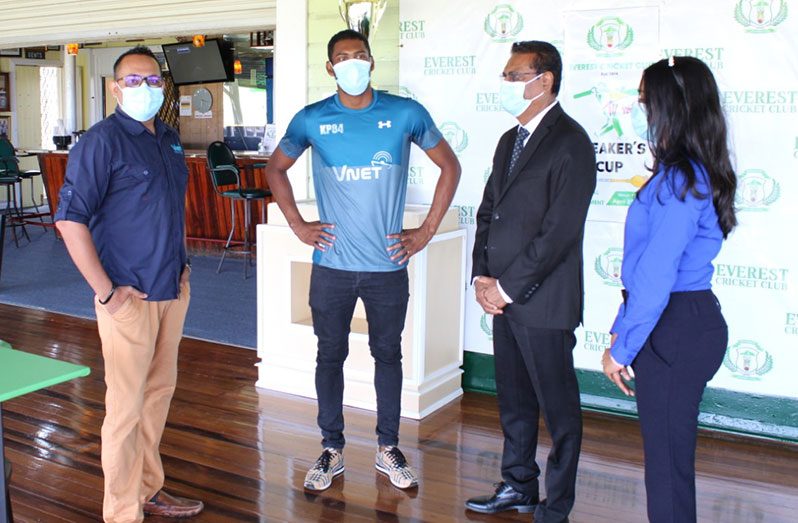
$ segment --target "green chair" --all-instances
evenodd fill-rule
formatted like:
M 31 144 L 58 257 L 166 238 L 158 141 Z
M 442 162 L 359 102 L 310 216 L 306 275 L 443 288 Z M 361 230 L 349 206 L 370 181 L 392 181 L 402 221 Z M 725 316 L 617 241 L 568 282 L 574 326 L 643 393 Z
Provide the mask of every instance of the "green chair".
M 252 251 L 250 243 L 251 215 L 251 201 L 264 200 L 270 197 L 272 193 L 268 190 L 259 188 L 247 188 L 243 187 L 241 176 L 241 169 L 237 166 L 235 157 L 228 145 L 220 141 L 215 141 L 208 146 L 207 157 L 208 168 L 214 188 L 218 195 L 230 200 L 232 225 L 216 273 L 220 272 L 226 255 L 231 249 L 231 245 L 236 226 L 236 202 L 241 200 L 244 204 L 244 238 L 243 245 L 235 246 L 241 248 L 234 252 L 245 255 L 244 269 L 244 279 L 248 278 L 248 268 L 251 264 L 251 257 Z M 248 169 L 253 169 L 265 167 L 266 163 L 255 163 L 244 167 Z M 261 210 L 261 222 L 265 221 L 264 205 Z

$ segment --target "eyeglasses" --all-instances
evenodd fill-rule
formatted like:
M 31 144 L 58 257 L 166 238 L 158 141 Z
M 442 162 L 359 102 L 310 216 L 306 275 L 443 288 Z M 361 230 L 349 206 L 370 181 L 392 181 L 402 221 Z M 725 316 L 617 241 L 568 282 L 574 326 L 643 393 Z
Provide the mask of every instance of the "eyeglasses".
M 140 86 L 144 82 L 151 87 L 162 87 L 164 83 L 163 77 L 156 75 L 152 75 L 144 77 L 136 74 L 132 74 L 116 79 L 117 82 L 124 81 L 125 87 L 130 87 L 134 88 Z
M 498 76 L 502 79 L 512 82 L 522 81 L 521 80 L 532 75 L 543 74 L 536 71 L 520 72 L 513 71 L 508 73 L 503 72 Z

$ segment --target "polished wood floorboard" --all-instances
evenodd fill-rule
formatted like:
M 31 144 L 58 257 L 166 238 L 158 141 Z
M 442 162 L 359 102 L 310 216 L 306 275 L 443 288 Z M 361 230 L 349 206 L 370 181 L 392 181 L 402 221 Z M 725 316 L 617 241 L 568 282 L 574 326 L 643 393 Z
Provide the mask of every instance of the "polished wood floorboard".
M 301 488 L 305 472 L 320 452 L 314 401 L 256 389 L 256 352 L 186 338 L 181 347 L 178 385 L 161 445 L 168 489 L 177 494 L 204 499 L 207 509 L 194 522 L 282 521 L 365 522 L 531 521 L 531 517 L 513 513 L 490 517 L 463 511 L 463 502 L 469 497 L 490 492 L 498 476 L 502 440 L 494 397 L 470 393 L 420 422 L 402 420 L 401 446 L 421 476 L 421 487 L 410 492 L 399 491 L 374 469 L 374 413 L 346 408 L 346 473 L 327 491 L 314 496 Z M 92 375 L 3 403 L 6 452 L 15 469 L 10 487 L 16 522 L 87 522 L 100 520 L 102 485 L 99 451 L 104 389 L 102 364 L 95 322 L 44 312 L 0 305 L 0 337 L 21 350 L 91 366 Z M 697 453 L 699 521 L 705 522 L 753 522 L 782 523 L 798 521 L 798 447 L 787 444 L 701 434 Z M 577 501 L 570 521 L 627 523 L 646 521 L 640 433 L 636 421 L 586 413 L 583 450 L 579 469 Z M 539 463 L 544 464 L 549 444 L 544 436 L 538 451 Z M 149 522 L 169 521 L 148 517 Z

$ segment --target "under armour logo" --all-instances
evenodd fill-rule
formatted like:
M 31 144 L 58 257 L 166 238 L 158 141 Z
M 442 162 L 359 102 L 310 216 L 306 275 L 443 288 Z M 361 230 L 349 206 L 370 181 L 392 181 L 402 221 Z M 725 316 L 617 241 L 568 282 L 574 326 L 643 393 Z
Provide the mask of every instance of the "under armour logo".
M 385 121 L 378 121 L 378 127 L 379 129 L 386 128 L 391 128 L 391 121 L 389 120 Z

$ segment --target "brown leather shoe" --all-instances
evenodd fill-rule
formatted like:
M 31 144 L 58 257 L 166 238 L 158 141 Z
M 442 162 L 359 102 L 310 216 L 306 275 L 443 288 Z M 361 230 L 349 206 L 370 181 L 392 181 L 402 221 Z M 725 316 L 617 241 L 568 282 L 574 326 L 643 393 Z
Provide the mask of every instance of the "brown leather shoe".
M 201 501 L 189 499 L 171 495 L 161 489 L 154 497 L 144 504 L 143 509 L 144 514 L 149 515 L 176 518 L 186 518 L 195 516 L 203 510 L 204 505 Z

